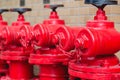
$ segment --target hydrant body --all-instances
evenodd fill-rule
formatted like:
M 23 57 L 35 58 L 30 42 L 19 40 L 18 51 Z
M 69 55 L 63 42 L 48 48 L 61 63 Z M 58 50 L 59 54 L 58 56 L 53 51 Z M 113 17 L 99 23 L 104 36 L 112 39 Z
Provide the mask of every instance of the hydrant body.
M 14 79 L 18 80 L 19 78 L 19 80 L 23 79 L 25 80 L 32 79 L 33 77 L 33 67 L 32 65 L 28 63 L 29 53 L 30 55 L 30 49 L 26 49 L 22 46 L 21 45 L 18 39 L 17 39 L 19 34 L 17 33 L 19 30 L 21 26 L 30 26 L 30 23 L 29 22 L 25 22 L 24 17 L 22 14 L 27 11 L 31 11 L 31 9 L 27 8 L 15 8 L 10 10 L 14 12 L 19 12 L 18 20 L 15 22 L 13 22 L 11 26 L 9 26 L 5 27 L 2 31 L 2 37 L 3 41 L 2 42 L 4 46 L 3 50 L 2 48 L 1 58 L 2 60 L 6 60 L 8 62 L 9 66 L 9 72 L 8 76 L 11 77 L 8 79 L 12 80 Z
M 107 5 L 107 3 L 110 4 L 110 3 L 113 4 L 113 2 L 111 1 L 106 2 L 101 5 L 99 5 L 93 0 L 92 4 L 98 7 L 99 8 L 97 12 L 96 16 L 95 16 L 93 21 L 88 21 L 86 26 L 88 27 L 81 29 L 79 33 L 75 42 L 75 46 L 77 51 L 76 52 L 76 59 L 70 61 L 69 64 L 69 68 L 70 80 L 82 79 L 93 80 L 118 80 L 120 79 L 120 75 L 119 73 L 120 71 L 120 67 L 119 60 L 115 55 L 116 52 L 119 51 L 120 47 L 120 33 L 115 30 L 114 27 L 114 23 L 107 20 L 107 18 L 105 14 L 105 11 L 103 10 L 103 6 Z M 88 1 L 90 0 L 85 0 Z
M 52 42 L 52 37 L 54 33 L 60 26 L 64 26 L 65 25 L 64 20 L 59 19 L 59 16 L 58 16 L 56 11 L 54 9 L 58 8 L 56 7 L 61 7 L 64 5 L 45 5 L 45 7 L 50 8 L 53 10 L 50 15 L 50 18 L 46 20 L 43 21 L 43 24 L 39 24 L 35 25 L 33 29 L 32 34 L 33 35 L 31 39 L 32 42 L 31 43 L 39 47 L 41 47 L 37 49 L 35 53 L 30 54 L 29 62 L 32 64 L 34 64 L 39 65 L 40 69 L 39 78 L 39 80 L 68 80 L 67 67 L 64 65 L 63 65 L 61 61 L 65 60 L 66 56 L 62 55 L 64 54 L 58 54 L 61 53 L 59 50 L 55 49 L 55 45 Z
M 8 67 L 7 63 L 3 60 L 0 59 L 0 79 L 2 76 L 6 76 L 8 73 Z M 5 28 L 8 24 L 7 22 L 3 20 L 2 13 L 7 12 L 8 12 L 8 9 L 0 9 L 0 33 L 4 27 Z M 1 55 L 2 46 L 1 42 L 0 45 L 0 53 Z M 1 41 L 1 40 L 0 39 L 0 41 Z

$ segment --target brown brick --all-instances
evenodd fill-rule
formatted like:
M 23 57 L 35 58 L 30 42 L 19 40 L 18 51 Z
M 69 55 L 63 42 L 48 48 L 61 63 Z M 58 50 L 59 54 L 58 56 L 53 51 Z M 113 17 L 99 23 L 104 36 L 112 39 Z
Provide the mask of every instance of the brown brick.
M 120 24 L 115 24 L 115 28 L 118 29 L 116 30 L 120 32 Z
M 120 15 L 112 15 L 111 17 L 110 15 L 110 20 L 115 22 L 116 23 L 120 23 Z
M 57 10 L 58 14 L 58 15 L 69 16 L 71 12 L 70 13 L 71 8 L 60 8 Z
M 81 1 L 66 1 L 62 3 L 66 6 L 64 7 L 79 7 L 83 5 L 84 5 L 83 0 Z
M 58 14 L 60 17 L 60 18 L 65 20 L 66 24 L 73 25 L 85 25 L 88 20 L 93 20 L 97 10 L 97 8 L 90 4 L 91 5 L 87 4 L 84 4 L 84 0 L 51 0 L 51 4 L 62 4 L 66 5 L 62 8 L 57 9 L 58 13 Z M 32 8 L 32 12 L 28 12 L 24 14 L 26 18 L 26 20 L 31 22 L 33 24 L 37 24 L 35 23 L 41 22 L 45 19 L 48 19 L 49 17 L 49 15 L 51 11 L 50 9 L 44 9 L 44 5 L 42 0 L 26 0 L 26 6 L 23 7 L 28 7 Z M 109 20 L 114 21 L 115 21 L 115 24 L 117 24 L 118 27 L 120 24 L 120 20 L 119 20 L 120 18 L 119 13 L 120 15 L 120 10 L 119 6 L 120 5 L 120 0 L 118 0 L 119 3 L 119 5 L 108 5 L 110 6 L 105 7 L 105 10 Z M 19 7 L 19 0 L 0 0 L 0 7 L 2 8 L 6 8 Z M 17 13 L 4 13 L 3 15 L 4 19 L 10 23 L 16 20 L 17 16 Z M 119 27 L 118 30 L 120 30 Z
M 119 59 L 120 59 L 120 52 L 117 52 L 116 54 Z
M 116 5 L 112 6 L 111 7 L 111 12 L 110 10 L 111 14 L 120 14 L 120 6 Z
M 89 7 L 80 7 L 79 10 L 79 14 L 82 15 L 89 15 Z
M 93 6 L 89 7 L 89 14 L 94 14 L 95 16 L 97 9 L 96 7 L 91 7 Z
M 70 8 L 70 15 L 74 16 L 79 15 L 80 15 L 80 9 L 78 8 Z

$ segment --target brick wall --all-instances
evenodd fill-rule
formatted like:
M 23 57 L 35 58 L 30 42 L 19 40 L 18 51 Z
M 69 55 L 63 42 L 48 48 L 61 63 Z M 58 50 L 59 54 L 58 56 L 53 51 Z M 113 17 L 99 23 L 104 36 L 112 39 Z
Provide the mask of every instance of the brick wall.
M 51 0 L 50 3 L 53 4 L 64 4 L 64 6 L 66 7 L 57 9 L 58 13 L 59 13 L 60 17 L 61 18 L 65 20 L 67 25 L 85 25 L 86 21 L 92 19 L 93 19 L 93 17 L 97 9 L 91 5 L 88 5 L 84 4 L 84 0 L 75 0 L 77 1 L 73 0 Z M 44 4 L 43 5 L 43 0 L 26 0 L 26 4 L 25 7 L 29 7 L 32 8 L 32 12 L 25 13 L 26 19 L 26 20 L 31 22 L 32 25 L 36 23 L 41 22 L 45 19 L 47 19 L 49 15 L 50 9 L 45 9 L 43 8 Z M 119 27 L 120 25 L 120 14 L 119 16 L 120 12 L 120 0 L 118 0 L 119 4 L 117 5 L 107 6 L 105 9 L 108 16 L 108 19 L 115 22 L 116 27 Z M 19 4 L 19 0 L 0 0 L 0 7 L 3 8 L 10 8 L 14 7 L 12 8 L 20 7 Z M 14 21 L 15 21 L 17 17 L 17 13 L 4 13 L 4 17 L 9 23 L 9 24 Z
M 84 4 L 84 0 L 75 0 L 77 1 L 73 0 L 50 0 L 50 4 L 64 4 L 65 7 L 64 8 L 60 8 L 56 10 L 59 12 L 60 18 L 64 19 L 67 25 L 85 25 L 86 21 L 94 18 L 92 17 L 94 16 L 97 9 L 91 5 L 88 5 Z M 48 9 L 45 9 L 43 8 L 44 4 L 43 5 L 43 0 L 26 0 L 26 5 L 23 7 L 27 7 L 32 8 L 32 12 L 25 13 L 26 20 L 31 22 L 32 25 L 36 24 L 34 23 L 39 23 L 43 21 L 43 20 L 48 18 L 49 14 L 49 12 L 52 10 Z M 120 0 L 118 0 L 118 5 L 114 5 L 110 6 L 110 5 L 105 8 L 106 14 L 107 12 L 108 19 L 115 22 L 115 26 L 118 31 L 120 31 L 120 19 L 119 21 L 120 17 Z M 19 4 L 19 0 L 0 0 L 0 8 L 13 8 L 20 7 Z M 4 15 L 3 15 L 5 20 L 9 22 L 10 25 L 11 23 L 11 22 L 15 21 L 17 17 L 17 13 L 4 13 Z

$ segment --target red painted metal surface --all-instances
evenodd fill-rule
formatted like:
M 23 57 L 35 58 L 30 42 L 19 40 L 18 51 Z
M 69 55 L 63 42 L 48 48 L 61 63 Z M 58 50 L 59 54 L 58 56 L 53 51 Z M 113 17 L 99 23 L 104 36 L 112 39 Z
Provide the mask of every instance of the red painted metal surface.
M 2 76 L 6 76 L 8 73 L 8 67 L 7 63 L 3 60 L 0 59 L 0 79 Z M 4 27 L 5 28 L 8 24 L 7 23 L 7 22 L 3 20 L 2 13 L 10 11 L 7 9 L 0 9 L 0 33 Z M 0 53 L 1 55 L 2 44 L 0 42 Z M 0 40 L 1 42 L 1 38 Z
M 69 68 L 70 80 L 82 79 L 83 80 L 118 80 L 120 79 L 120 67 L 119 60 L 115 55 L 115 53 L 119 51 L 120 47 L 120 33 L 115 30 L 114 26 L 114 22 L 112 22 L 108 21 L 106 15 L 105 16 L 105 11 L 103 10 L 103 6 L 105 7 L 106 4 L 98 7 L 96 4 L 93 4 L 99 8 L 97 12 L 96 16 L 95 16 L 93 21 L 88 21 L 86 26 L 88 27 L 81 29 L 79 33 L 75 42 L 76 52 L 76 54 L 75 59 L 70 61 L 69 64 Z
M 44 20 L 42 24 L 37 24 L 33 27 L 29 27 L 23 26 L 20 28 L 19 35 L 21 42 L 23 45 L 23 46 L 27 47 L 27 46 L 32 44 L 33 43 L 37 45 L 37 46 L 41 45 L 40 46 L 44 45 L 48 45 L 46 46 L 51 45 L 47 43 L 49 43 L 49 38 L 48 40 L 49 36 L 50 36 L 54 33 L 52 32 L 55 32 L 57 28 L 63 25 L 65 25 L 65 24 L 64 20 L 59 19 L 59 17 L 56 11 L 57 7 L 63 7 L 63 5 L 46 5 L 43 7 L 47 8 L 51 8 L 52 10 L 50 14 L 49 19 Z
M 40 48 L 36 51 L 36 54 L 30 54 L 29 62 L 33 64 L 37 64 L 38 65 L 39 63 L 40 67 L 40 71 L 41 71 L 43 72 L 40 72 L 40 80 L 47 80 L 51 79 L 51 80 L 55 79 L 56 80 L 61 79 L 59 80 L 64 80 L 68 79 L 67 64 L 69 60 L 68 54 L 65 53 L 69 53 L 65 51 L 69 51 L 73 49 L 74 49 L 74 43 L 73 45 L 76 35 L 81 28 L 76 27 L 74 28 L 73 29 L 65 26 L 62 26 L 58 28 L 54 34 L 51 35 L 53 36 L 49 36 L 46 38 L 42 38 L 42 39 L 46 39 L 44 40 L 43 41 L 49 40 L 46 43 L 42 42 L 42 40 L 41 39 L 37 37 L 41 42 L 38 41 L 36 44 L 36 45 L 42 47 Z M 53 73 L 48 73 L 48 71 L 43 71 L 41 70 L 43 69 L 48 68 L 46 67 L 50 68 L 51 71 L 53 71 Z M 54 69 L 56 68 L 51 66 L 55 66 L 55 65 L 60 67 L 62 68 L 60 70 Z M 52 77 L 52 74 L 57 76 Z M 47 75 L 46 76 L 43 75 L 41 74 L 45 74 Z M 41 28 L 37 28 L 41 31 L 43 31 L 39 29 Z M 41 68 L 45 66 L 46 66 L 45 68 Z M 61 76 L 61 73 L 61 71 L 63 72 Z M 62 77 L 60 79 L 59 76 L 60 76 Z M 50 78 L 46 77 L 47 76 L 49 76 L 49 77 Z M 38 40 L 33 40 L 36 41 Z M 36 30 L 35 32 L 37 32 Z M 48 66 L 49 64 L 50 66 Z
M 64 5 L 46 5 L 45 8 L 51 8 L 52 10 L 51 14 L 50 15 L 49 19 L 45 20 L 44 20 L 42 24 L 37 24 L 32 28 L 33 27 L 28 27 L 24 26 L 20 28 L 19 34 L 20 34 L 19 38 L 21 42 L 24 47 L 27 47 L 31 45 L 37 46 L 39 48 L 36 51 L 31 54 L 30 55 L 29 61 L 31 64 L 35 64 L 40 66 L 40 70 L 39 77 L 40 80 L 64 80 L 68 79 L 68 77 L 67 66 L 65 65 L 68 61 L 68 55 L 65 54 L 65 51 L 71 51 L 69 50 L 74 49 L 74 43 L 75 37 L 76 37 L 78 33 L 81 28 L 76 27 L 72 28 L 66 27 L 65 24 L 64 20 L 59 19 L 59 15 L 58 17 L 56 10 L 57 7 L 61 7 Z M 50 69 L 50 72 L 45 70 Z M 57 67 L 56 69 L 54 68 Z
M 23 14 L 24 12 L 29 11 L 32 9 L 24 8 L 20 8 L 10 9 L 10 11 L 14 12 L 18 12 L 19 14 L 18 18 L 16 22 L 13 22 L 11 26 L 7 26 L 7 23 L 2 20 L 2 16 L 0 14 L 0 25 L 5 28 L 0 28 L 1 32 L 0 35 L 1 41 L 0 39 L 1 52 L 0 59 L 2 59 L 0 65 L 0 77 L 1 76 L 0 80 L 54 80 L 69 80 L 70 76 L 70 80 L 119 80 L 120 78 L 120 67 L 119 60 L 115 55 L 116 52 L 119 51 L 120 47 L 120 33 L 115 30 L 114 26 L 114 22 L 108 21 L 105 13 L 104 8 L 107 4 L 111 4 L 114 2 L 112 1 L 99 4 L 99 0 L 97 4 L 96 5 L 96 1 L 92 3 L 92 0 L 85 0 L 89 2 L 86 2 L 94 5 L 99 8 L 93 20 L 88 21 L 86 27 L 83 28 L 74 26 L 75 27 L 65 26 L 64 20 L 59 19 L 59 17 L 56 11 L 57 7 L 63 7 L 63 5 L 45 5 L 45 8 L 50 8 L 53 10 L 51 11 L 49 19 L 44 20 L 42 24 L 36 24 L 34 27 L 30 26 L 30 23 L 25 21 Z M 40 69 L 39 76 L 36 78 L 34 77 L 33 72 L 33 64 L 38 65 L 39 65 L 39 71 Z M 7 61 L 9 65 L 9 74 L 5 76 L 4 77 L 1 73 L 6 71 L 6 68 L 4 63 L 3 60 Z M 5 67 L 5 71 L 3 71 L 4 69 Z M 69 71 L 69 75 L 68 74 Z
M 67 67 L 68 66 L 66 66 L 61 63 L 62 61 L 66 61 L 66 55 L 65 57 L 62 53 L 61 55 L 61 52 L 55 49 L 41 50 L 40 49 L 35 53 L 37 54 L 31 54 L 30 57 L 29 62 L 33 64 L 39 65 L 40 69 L 39 78 L 39 80 L 68 80 Z M 56 55 L 57 54 L 59 55 Z
M 30 23 L 25 21 L 23 14 L 23 13 L 27 11 L 31 11 L 31 9 L 27 8 L 13 8 L 15 9 L 10 9 L 10 11 L 14 12 L 18 12 L 19 14 L 18 18 L 16 22 L 13 22 L 11 26 L 7 26 L 3 29 L 1 33 L 2 35 L 2 42 L 1 42 L 3 45 L 1 56 L 1 59 L 7 61 L 9 61 L 9 73 L 8 75 L 10 80 L 14 80 L 12 79 L 19 80 L 17 79 L 22 80 L 20 79 L 27 80 L 32 79 L 34 77 L 33 74 L 33 67 L 32 65 L 28 63 L 28 60 L 31 48 L 28 49 L 27 47 L 27 49 L 22 46 L 21 45 L 20 41 L 18 40 L 18 36 L 19 36 L 18 32 L 21 26 L 30 26 Z M 6 78 L 8 78 L 7 76 Z
M 49 24 L 47 25 L 52 24 L 56 24 L 54 25 L 58 24 L 62 24 L 61 25 L 65 24 L 64 20 L 59 19 L 59 17 L 56 11 L 57 8 L 59 7 L 63 7 L 65 6 L 61 4 L 57 5 L 48 5 L 50 4 L 46 5 L 45 4 L 44 8 L 51 8 L 52 10 L 50 14 L 49 19 L 44 20 L 43 23 L 44 24 Z
M 58 80 L 67 80 L 68 78 L 67 65 L 66 63 L 68 62 L 69 58 L 65 51 L 69 51 L 73 49 L 74 45 L 73 43 L 75 38 L 75 36 L 72 29 L 68 28 L 64 26 L 63 26 L 59 28 L 58 28 L 56 32 L 52 37 L 48 36 L 50 38 L 47 38 L 51 41 L 47 44 L 51 44 L 48 46 L 47 47 L 45 42 L 45 44 L 41 43 L 43 45 L 37 44 L 42 48 L 39 48 L 36 52 L 36 54 L 32 53 L 34 54 L 30 54 L 29 62 L 33 64 L 41 65 L 40 66 L 40 71 L 43 71 L 39 73 L 40 77 L 39 75 L 40 79 L 41 80 L 50 80 L 48 79 L 55 80 L 53 79 Z M 44 71 L 45 67 L 47 69 L 48 67 L 50 71 L 53 71 L 48 73 L 48 71 L 46 71 L 48 70 Z M 55 69 L 56 66 L 60 66 L 56 68 L 56 69 Z M 46 74 L 47 75 L 42 75 L 42 74 Z M 57 76 L 52 76 L 52 75 L 56 75 Z M 59 69 L 58 70 L 57 68 L 61 68 Z M 75 31 L 79 30 L 76 28 L 77 30 Z M 57 38 L 54 37 L 57 36 Z M 60 44 L 65 44 L 63 45 Z M 74 32 L 76 33 L 78 32 Z M 57 40 L 58 39 L 60 40 Z M 69 41 L 66 41 L 67 40 Z
M 40 65 L 40 75 L 39 73 L 40 80 L 58 80 L 60 78 L 62 80 L 66 80 L 68 78 L 67 71 L 65 71 L 67 67 L 61 64 L 61 59 L 63 62 L 63 59 L 67 56 L 61 55 L 63 54 L 57 55 L 52 55 L 57 53 L 60 52 L 55 49 L 48 49 L 44 48 L 45 47 L 50 48 L 48 47 L 52 47 L 56 46 L 52 44 L 51 40 L 53 33 L 54 32 L 55 32 L 57 28 L 64 25 L 64 20 L 59 19 L 59 16 L 58 16 L 56 11 L 55 11 L 57 7 L 61 7 L 64 5 L 50 5 L 49 8 L 51 8 L 53 10 L 50 15 L 50 18 L 46 20 L 44 20 L 42 24 L 36 24 L 33 29 L 31 26 L 22 26 L 17 30 L 20 30 L 16 32 L 18 32 L 15 41 L 18 41 L 17 45 L 18 44 L 19 44 L 23 46 L 23 47 L 28 49 L 29 50 L 32 48 L 30 47 L 29 49 L 29 46 L 36 45 L 37 46 L 43 47 L 42 51 L 41 49 L 39 49 L 34 53 L 30 55 L 30 65 L 31 63 L 33 64 Z M 48 67 L 49 69 L 50 67 L 51 71 L 50 73 L 46 72 L 43 71 L 46 69 L 46 71 Z M 57 62 L 51 61 L 55 59 L 58 59 Z M 40 53 L 45 54 L 47 54 L 45 55 L 39 55 Z M 47 67 L 42 67 L 47 65 L 51 65 Z M 48 5 L 46 5 L 45 8 L 48 8 Z M 24 58 L 21 56 L 19 56 L 17 58 L 21 57 Z M 47 55 L 48 54 L 53 54 L 51 55 Z M 58 68 L 58 69 L 56 68 L 57 66 Z M 42 63 L 45 62 L 47 63 Z M 34 49 L 33 47 L 32 49 Z M 22 56 L 23 54 L 24 54 L 23 52 Z M 47 61 L 49 62 L 46 62 Z
M 66 61 L 66 56 L 60 53 L 62 52 L 56 49 L 54 44 L 52 42 L 52 36 L 53 36 L 55 31 L 60 27 L 65 25 L 64 20 L 59 19 L 59 16 L 57 15 L 56 8 L 59 7 L 63 7 L 63 5 L 45 5 L 45 8 L 50 8 L 52 9 L 52 13 L 51 11 L 49 19 L 43 21 L 43 24 L 38 24 L 34 26 L 32 33 L 31 43 L 34 45 L 39 46 L 39 47 L 35 53 L 31 54 L 30 55 L 29 61 L 32 65 L 33 64 L 39 65 L 40 69 L 39 78 L 39 80 L 68 80 L 67 67 L 68 66 L 66 66 L 61 63 L 62 61 Z M 50 70 L 47 70 L 48 69 Z

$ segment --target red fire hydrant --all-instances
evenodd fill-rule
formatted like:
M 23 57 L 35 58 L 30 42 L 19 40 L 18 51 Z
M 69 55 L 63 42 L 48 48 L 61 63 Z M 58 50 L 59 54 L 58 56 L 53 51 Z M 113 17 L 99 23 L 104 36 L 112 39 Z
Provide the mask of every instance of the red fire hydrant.
M 55 32 L 57 28 L 62 25 L 66 25 L 65 24 L 64 20 L 59 19 L 59 17 L 56 11 L 57 7 L 63 7 L 63 5 L 46 5 L 43 7 L 47 8 L 51 8 L 52 10 L 52 12 L 50 14 L 49 19 L 44 20 L 42 24 L 36 24 L 34 27 L 24 26 L 21 27 L 19 33 L 18 31 L 19 35 L 18 38 L 21 42 L 24 47 L 29 47 L 27 46 L 32 44 L 30 43 L 35 43 L 31 40 L 33 39 L 37 40 L 35 42 L 36 45 L 37 43 L 38 40 L 42 42 L 39 42 L 39 44 L 42 45 L 40 43 L 47 44 L 48 41 L 49 43 L 49 40 L 45 41 L 47 39 L 48 39 L 49 32 L 50 33 L 54 34 L 52 33 Z M 59 26 L 55 26 L 58 25 L 59 25 Z M 39 35 L 41 36 L 36 36 Z
M 59 19 L 59 16 L 57 15 L 56 8 L 59 7 L 63 7 L 63 5 L 45 5 L 45 8 L 51 8 L 52 10 L 51 14 L 50 15 L 50 19 L 45 20 L 44 19 L 43 24 L 38 24 L 34 26 L 33 30 L 30 28 L 23 26 L 20 30 L 21 38 L 20 38 L 22 42 L 21 43 L 25 42 L 26 45 L 22 45 L 26 47 L 32 44 L 38 46 L 38 49 L 30 55 L 29 61 L 31 64 L 35 64 L 40 66 L 40 70 L 39 77 L 40 80 L 68 80 L 68 75 L 67 66 L 62 64 L 65 64 L 68 60 L 68 55 L 65 54 L 65 51 L 70 51 L 74 46 L 73 42 L 74 44 L 75 35 L 78 33 L 79 29 L 77 28 L 72 29 L 65 26 L 65 24 L 64 20 Z M 25 35 L 21 35 L 24 33 L 25 33 Z M 30 32 L 31 30 L 31 34 L 29 34 Z M 74 34 L 72 33 L 75 32 Z
M 52 42 L 52 36 L 56 30 L 57 29 L 60 27 L 65 25 L 65 24 L 64 20 L 59 19 L 59 16 L 58 16 L 56 11 L 57 7 L 63 7 L 63 5 L 45 5 L 45 8 L 51 8 L 52 10 L 52 12 L 50 14 L 50 19 L 44 20 L 43 24 L 38 24 L 34 26 L 32 35 L 32 40 L 31 40 L 34 45 L 39 46 L 39 50 L 38 48 L 35 53 L 30 54 L 29 62 L 32 64 L 34 64 L 39 65 L 40 69 L 39 76 L 39 80 L 68 80 L 67 67 L 61 64 L 61 61 L 65 59 L 67 57 L 65 56 L 59 53 L 62 53 L 56 49 L 54 44 Z
M 65 26 L 62 26 L 58 28 L 55 33 L 50 36 L 48 36 L 48 40 L 50 42 L 42 43 L 39 44 L 39 41 L 37 41 L 36 45 L 41 47 L 35 52 L 37 53 L 30 54 L 30 57 L 29 62 L 40 66 L 40 71 L 39 76 L 40 78 L 38 79 L 43 80 L 68 80 L 68 73 L 67 64 L 69 60 L 69 56 L 67 55 L 68 51 L 72 51 L 70 50 L 74 49 L 74 43 L 73 45 L 75 38 L 75 34 L 77 34 L 77 32 L 82 28 L 76 28 L 72 29 Z M 43 39 L 39 38 L 40 41 Z M 47 38 L 45 38 L 45 42 L 47 39 Z M 39 34 L 38 36 L 40 36 Z M 44 75 L 45 74 L 47 75 Z M 53 75 L 55 76 L 52 76 Z
M 53 47 L 54 45 L 51 45 L 52 43 L 49 40 L 51 39 L 50 37 L 53 35 L 53 32 L 55 32 L 55 31 L 58 27 L 63 26 L 65 23 L 64 23 L 64 20 L 59 19 L 59 16 L 57 15 L 56 9 L 57 7 L 63 7 L 63 5 L 45 5 L 45 8 L 51 8 L 52 10 L 51 14 L 50 14 L 50 19 L 44 20 L 43 24 L 37 24 L 37 25 L 36 24 L 33 30 L 31 26 L 22 26 L 19 28 L 19 31 L 17 31 L 17 33 L 18 34 L 17 37 L 15 36 L 16 40 L 13 41 L 17 41 L 20 42 L 22 46 L 23 46 L 24 48 L 28 48 L 28 46 L 30 46 L 31 44 L 36 44 L 37 46 L 42 46 L 43 47 L 42 50 L 40 49 L 40 52 L 41 52 L 45 54 L 45 53 L 48 53 L 49 52 L 49 53 L 53 53 L 53 54 L 56 53 L 56 50 L 53 49 L 51 50 L 48 48 L 52 46 Z M 42 79 L 45 80 L 45 77 L 46 77 L 46 79 L 52 80 L 51 79 L 55 79 L 58 80 L 58 78 L 60 77 L 60 79 L 63 79 L 66 80 L 66 72 L 68 72 L 66 71 L 67 70 L 65 66 L 65 69 L 64 69 L 64 66 L 61 68 L 61 66 L 59 66 L 59 64 L 58 65 L 55 64 L 55 65 L 51 65 L 51 63 L 54 63 L 51 61 L 51 63 L 50 62 L 45 64 L 44 67 L 40 67 L 43 68 L 43 69 L 40 70 L 42 72 L 42 74 L 40 75 L 40 79 Z M 35 55 L 35 56 L 37 56 L 37 58 L 35 57 L 34 58 L 30 58 L 31 61 L 29 62 L 33 64 L 37 64 L 37 65 L 40 63 L 43 64 L 43 63 L 40 62 L 39 59 L 41 59 L 41 58 L 39 58 L 39 55 Z M 51 67 L 50 68 L 52 68 L 52 69 L 50 69 L 51 71 L 47 71 L 51 73 L 48 75 L 49 77 L 47 77 L 43 73 L 44 71 L 43 70 L 47 70 L 49 68 L 49 65 L 51 65 Z M 58 58 L 58 57 L 64 57 L 64 56 L 58 56 L 58 57 L 57 56 L 53 56 L 53 57 Z M 46 59 L 43 59 L 44 56 L 43 57 L 41 56 L 43 60 L 42 60 L 42 62 L 47 60 Z M 35 58 L 35 60 L 36 60 L 35 62 L 30 62 L 34 60 L 34 58 Z M 36 61 L 39 61 L 38 63 L 36 63 Z M 44 48 L 46 46 L 47 48 Z M 37 50 L 37 53 L 39 50 Z M 48 56 L 45 56 L 45 57 L 48 57 Z M 48 58 L 48 60 L 50 59 Z M 53 74 L 51 74 L 52 72 Z M 68 78 L 68 75 L 67 78 Z M 48 64 L 46 65 L 46 64 Z M 47 66 L 48 65 L 48 67 Z M 54 69 L 56 69 L 54 70 Z M 42 76 L 44 76 L 42 77 Z M 44 49 L 45 49 L 45 50 Z M 33 54 L 34 55 L 34 54 Z M 56 68 L 57 67 L 57 68 Z M 43 71 L 43 72 L 42 72 Z M 46 71 L 45 71 L 46 72 Z M 55 75 L 54 74 L 55 74 Z M 54 76 L 53 76 L 54 75 Z M 43 78 L 44 77 L 44 78 Z
M 66 51 L 69 51 L 73 49 L 74 47 L 74 43 L 73 45 L 75 38 L 75 36 L 81 28 L 76 28 L 72 29 L 68 27 L 63 24 L 62 25 L 57 22 L 58 23 L 54 24 L 53 23 L 53 20 L 55 20 L 58 18 L 54 19 L 49 20 L 49 23 L 52 23 L 52 24 L 46 25 L 41 24 L 37 25 L 33 28 L 33 32 L 32 35 L 33 33 L 32 43 L 35 45 L 39 46 L 39 49 L 36 50 L 36 53 L 34 53 L 30 54 L 29 62 L 33 64 L 39 65 L 40 69 L 39 78 L 41 80 L 66 80 L 70 79 L 68 77 L 68 71 L 66 63 L 67 63 L 69 59 Z M 59 5 L 54 5 L 52 6 L 51 4 L 51 6 L 53 9 Z M 52 13 L 56 13 L 54 9 Z M 61 21 L 62 20 L 58 20 L 56 21 Z M 58 22 L 60 23 L 62 22 Z
M 120 50 L 120 33 L 115 30 L 114 26 L 114 22 L 111 22 L 107 20 L 107 16 L 105 15 L 105 11 L 103 10 L 106 5 L 118 4 L 117 3 L 117 1 L 110 1 L 106 0 L 102 1 L 90 0 L 86 0 L 86 3 L 92 4 L 96 6 L 98 9 L 96 16 L 95 16 L 93 21 L 88 21 L 86 27 L 87 28 L 81 29 L 75 42 L 76 51 L 76 55 L 75 59 L 70 61 L 69 64 L 69 68 L 70 80 L 106 80 L 119 80 L 120 78 L 120 67 L 119 60 L 115 55 L 116 52 Z
M 7 73 L 8 75 L 8 67 L 7 63 L 3 60 L 0 59 L 0 79 L 3 75 L 4 77 Z M 7 9 L 0 9 L 0 32 L 1 32 L 3 28 L 7 26 L 8 23 L 5 21 L 3 21 L 2 13 L 10 11 Z M 2 44 L 0 42 L 0 53 L 1 55 Z M 1 40 L 0 39 L 0 41 L 1 41 Z
M 55 26 L 58 25 L 65 25 L 65 24 L 64 20 L 59 19 L 59 17 L 56 11 L 57 7 L 63 7 L 63 5 L 59 4 L 61 5 L 45 5 L 44 8 L 51 8 L 52 10 L 52 12 L 50 14 L 49 19 L 44 20 L 42 24 L 40 24 L 40 23 L 35 25 L 34 28 L 30 26 L 23 26 L 20 28 L 19 35 L 18 37 L 22 45 L 25 47 L 31 46 L 31 44 L 35 42 L 32 42 L 36 39 L 38 41 L 39 40 L 40 41 L 39 44 L 41 43 L 45 44 L 43 43 L 47 44 L 48 41 L 49 43 L 48 39 L 49 31 L 51 33 L 55 32 L 55 30 L 60 26 Z M 33 38 L 33 41 L 32 40 Z
M 65 24 L 64 20 L 59 19 L 59 16 L 57 15 L 56 8 L 59 7 L 63 7 L 63 5 L 45 5 L 45 8 L 51 8 L 52 10 L 51 14 L 50 15 L 50 19 L 45 20 L 44 19 L 43 24 L 38 24 L 34 26 L 33 30 L 30 28 L 24 26 L 21 28 L 19 33 L 21 34 L 20 38 L 22 42 L 20 43 L 24 43 L 23 42 L 27 45 L 22 45 L 26 47 L 32 44 L 33 45 L 35 45 L 39 47 L 36 51 L 35 53 L 30 54 L 30 58 L 29 61 L 31 64 L 35 64 L 40 66 L 40 70 L 39 77 L 40 80 L 66 80 L 66 79 L 68 80 L 68 73 L 67 64 L 69 59 L 67 54 L 65 53 L 69 53 L 70 56 L 72 54 L 67 51 L 72 51 L 70 50 L 74 49 L 74 42 L 75 38 L 80 30 L 82 28 L 80 27 L 75 27 L 71 28 L 67 26 L 65 26 Z M 31 30 L 31 35 L 30 33 Z M 21 35 L 24 34 L 26 35 Z
M 19 14 L 17 21 L 18 22 L 13 22 L 11 26 L 8 26 L 3 29 L 1 33 L 2 35 L 1 34 L 2 38 L 2 42 L 3 46 L 2 52 L 0 58 L 3 60 L 7 60 L 5 61 L 9 62 L 9 74 L 10 80 L 29 80 L 33 78 L 34 77 L 33 74 L 33 66 L 30 64 L 28 62 L 29 55 L 31 51 L 30 50 L 32 49 L 28 49 L 27 47 L 27 49 L 22 46 L 21 45 L 19 40 L 16 40 L 19 34 L 17 33 L 19 30 L 21 26 L 30 26 L 30 23 L 25 21 L 23 14 L 23 13 L 27 11 L 31 11 L 31 9 L 29 8 L 13 8 L 15 9 L 10 9 L 11 12 L 18 12 Z

